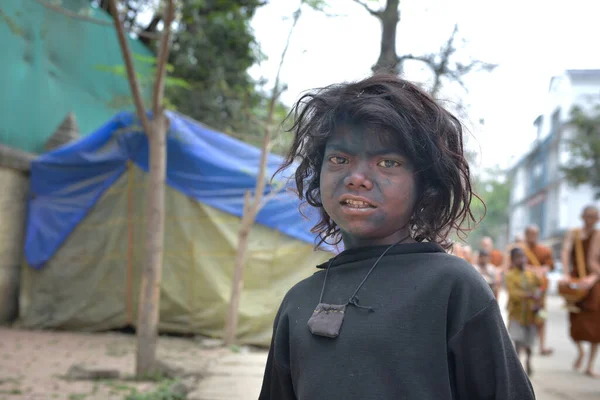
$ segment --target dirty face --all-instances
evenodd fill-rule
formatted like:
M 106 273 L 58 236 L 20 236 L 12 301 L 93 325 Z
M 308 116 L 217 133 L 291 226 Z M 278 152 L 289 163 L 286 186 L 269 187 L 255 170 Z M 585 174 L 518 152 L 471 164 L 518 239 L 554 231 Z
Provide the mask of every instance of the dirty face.
M 512 261 L 511 259 L 513 266 L 523 269 L 525 265 L 527 260 L 524 251 L 520 249 L 517 250 L 516 249 L 512 255 Z
M 392 244 L 406 237 L 409 232 L 408 223 L 413 213 L 417 191 L 413 167 L 408 159 L 397 149 L 392 148 L 389 134 L 376 129 L 352 125 L 347 125 L 337 129 L 328 140 L 320 177 L 320 185 L 321 199 L 325 210 L 340 228 L 345 248 Z

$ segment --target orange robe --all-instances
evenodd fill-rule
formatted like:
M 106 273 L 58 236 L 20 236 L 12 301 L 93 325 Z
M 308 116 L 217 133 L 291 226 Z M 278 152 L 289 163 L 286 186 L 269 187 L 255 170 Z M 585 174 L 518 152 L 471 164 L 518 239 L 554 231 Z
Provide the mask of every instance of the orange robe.
M 526 244 L 524 244 L 523 247 L 528 260 L 528 264 L 535 269 L 540 267 L 544 265 L 549 267 L 553 271 L 555 267 L 551 249 L 547 247 L 540 244 L 536 244 L 533 248 Z M 545 275 L 541 276 L 542 282 L 542 289 L 544 292 L 547 290 L 549 282 L 548 283 L 548 279 Z
M 495 249 L 491 251 L 490 256 L 490 263 L 494 265 L 494 266 L 498 268 L 503 266 L 504 257 L 502 252 L 499 250 Z
M 578 313 L 570 313 L 570 334 L 574 341 L 582 341 L 594 343 L 600 343 L 600 281 L 591 288 L 589 295 L 578 305 L 582 311 Z M 570 272 L 572 277 L 579 277 L 575 263 L 576 257 L 574 245 L 571 256 L 571 265 Z M 594 233 L 582 241 L 585 258 L 587 261 L 587 256 L 590 249 L 591 240 L 594 236 Z M 586 261 L 586 273 L 589 274 L 592 272 Z

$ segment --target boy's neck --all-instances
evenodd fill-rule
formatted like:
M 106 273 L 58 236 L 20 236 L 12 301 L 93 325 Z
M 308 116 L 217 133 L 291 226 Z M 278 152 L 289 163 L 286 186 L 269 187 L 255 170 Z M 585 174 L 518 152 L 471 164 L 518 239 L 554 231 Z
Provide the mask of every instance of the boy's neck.
M 359 238 L 342 232 L 342 237 L 344 245 L 344 249 L 348 249 L 378 246 L 390 246 L 401 241 L 402 244 L 409 243 L 415 243 L 416 241 L 411 237 L 408 229 L 402 229 L 389 236 L 382 238 Z

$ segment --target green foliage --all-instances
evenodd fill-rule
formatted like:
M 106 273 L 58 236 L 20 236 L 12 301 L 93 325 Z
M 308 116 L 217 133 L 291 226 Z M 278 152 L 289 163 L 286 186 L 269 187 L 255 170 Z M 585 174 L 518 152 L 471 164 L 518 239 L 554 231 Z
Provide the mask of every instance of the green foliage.
M 504 172 L 498 169 L 492 169 L 485 172 L 486 179 L 476 179 L 474 183 L 474 190 L 482 199 L 474 199 L 472 205 L 472 210 L 476 219 L 479 223 L 468 235 L 467 240 L 476 251 L 480 241 L 485 236 L 489 236 L 493 238 L 503 237 L 506 232 L 506 226 L 509 217 L 508 213 L 508 209 L 510 197 L 510 182 L 506 177 Z
M 154 82 L 156 74 L 156 58 L 134 53 L 133 56 L 135 63 L 145 67 L 136 69 L 136 76 L 141 92 L 151 92 Z M 165 89 L 172 88 L 176 88 L 188 90 L 191 86 L 183 79 L 167 75 L 174 72 L 174 66 L 167 64 L 166 69 L 167 74 L 165 78 Z M 125 65 L 122 64 L 118 65 L 96 65 L 95 69 L 127 79 L 127 73 Z M 119 109 L 130 107 L 133 105 L 133 99 L 131 95 L 126 96 L 115 97 L 111 105 L 112 108 Z M 166 107 L 172 109 L 176 109 L 176 107 L 169 99 L 166 95 L 164 101 Z M 146 103 L 146 107 L 150 106 Z
M 571 159 L 568 165 L 561 168 L 567 180 L 573 185 L 590 184 L 594 189 L 596 199 L 600 199 L 600 105 L 596 105 L 590 113 L 586 113 L 579 107 L 574 107 L 571 112 L 571 119 L 569 125 L 574 128 L 574 135 L 567 143 Z
M 174 386 L 177 381 L 171 380 L 166 380 L 161 382 L 157 388 L 151 392 L 139 393 L 135 390 L 124 398 L 124 400 L 185 400 L 186 396 L 183 394 L 174 390 Z
M 256 42 L 249 23 L 256 10 L 263 3 L 257 0 L 232 1 L 216 0 L 189 0 L 181 2 L 181 18 L 174 35 L 174 40 L 169 62 L 175 69 L 172 76 L 190 84 L 190 91 L 177 87 L 168 87 L 165 93 L 180 112 L 219 130 L 241 137 L 253 144 L 259 143 L 264 133 L 264 129 L 255 113 L 264 102 L 265 96 L 255 88 L 257 83 L 252 80 L 246 71 L 263 57 Z
M 178 5 L 178 21 L 173 26 L 173 39 L 167 67 L 167 76 L 165 82 L 165 106 L 188 116 L 208 126 L 256 146 L 262 146 L 266 126 L 268 102 L 272 92 L 265 87 L 266 82 L 253 80 L 247 72 L 250 67 L 264 58 L 255 39 L 250 23 L 256 9 L 266 3 L 262 0 L 179 0 Z M 150 0 L 121 0 L 121 12 L 125 17 L 125 27 L 135 32 L 142 31 L 156 33 L 157 21 L 162 20 L 161 12 Z M 275 108 L 271 151 L 280 154 L 287 150 L 292 138 L 291 134 L 283 132 L 279 126 L 289 111 L 280 101 Z M 142 88 L 151 89 L 154 79 L 155 57 L 134 55 L 136 65 L 146 66 L 146 72 L 136 75 Z M 97 69 L 126 78 L 126 71 L 123 65 L 98 65 Z M 113 99 L 111 106 L 117 109 L 132 106 L 131 95 Z M 327 7 L 326 0 L 304 0 L 304 4 L 318 11 L 324 11 Z M 141 25 L 138 16 L 143 13 L 153 15 L 148 26 Z M 98 7 L 107 9 L 107 0 L 90 0 Z M 158 41 L 146 41 L 147 45 L 155 52 Z

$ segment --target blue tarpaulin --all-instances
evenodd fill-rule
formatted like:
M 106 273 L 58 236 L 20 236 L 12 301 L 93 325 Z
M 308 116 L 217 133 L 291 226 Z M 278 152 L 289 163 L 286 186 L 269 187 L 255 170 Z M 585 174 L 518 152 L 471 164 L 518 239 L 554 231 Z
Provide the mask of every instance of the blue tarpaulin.
M 129 160 L 148 172 L 148 141 L 133 113 L 120 113 L 95 132 L 78 141 L 42 155 L 32 163 L 28 217 L 25 247 L 26 259 L 31 267 L 40 268 L 50 259 L 103 194 L 126 171 Z M 173 188 L 200 202 L 237 216 L 242 216 L 245 191 L 254 191 L 261 150 L 221 133 L 211 130 L 195 121 L 173 112 L 168 112 L 170 126 L 167 138 L 167 184 Z M 288 179 L 290 173 L 283 173 L 279 178 L 283 189 L 266 185 L 265 194 L 273 192 L 257 216 L 256 222 L 305 242 L 314 243 L 314 235 L 309 231 L 319 218 L 316 210 L 307 207 L 303 217 L 298 210 L 301 201 L 289 190 L 294 186 Z M 280 156 L 269 154 L 266 180 L 281 166 L 283 160 Z

